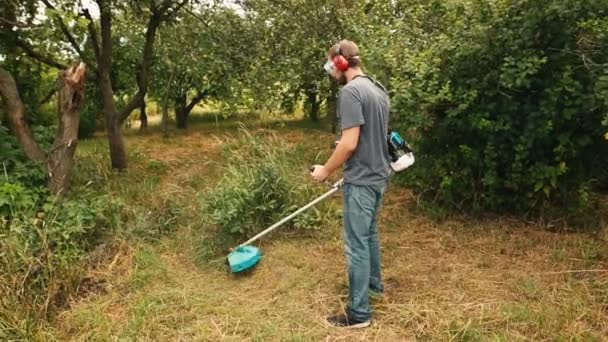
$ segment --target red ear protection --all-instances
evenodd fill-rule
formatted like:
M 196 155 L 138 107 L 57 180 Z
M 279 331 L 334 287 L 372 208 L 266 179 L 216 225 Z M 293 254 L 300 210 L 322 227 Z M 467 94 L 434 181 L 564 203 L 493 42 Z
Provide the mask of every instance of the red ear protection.
M 349 63 L 347 59 L 342 55 L 341 48 L 342 47 L 338 46 L 336 51 L 336 55 L 332 60 L 332 61 L 334 65 L 339 71 L 343 72 L 347 70 L 349 66 Z
M 347 70 L 349 66 L 349 63 L 345 57 L 340 54 L 339 54 L 335 56 L 332 61 L 335 66 L 338 70 L 343 72 Z

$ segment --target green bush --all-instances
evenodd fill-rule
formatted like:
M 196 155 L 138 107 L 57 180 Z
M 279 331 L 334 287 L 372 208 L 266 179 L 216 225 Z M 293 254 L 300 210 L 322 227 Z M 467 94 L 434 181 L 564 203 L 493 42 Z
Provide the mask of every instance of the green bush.
M 271 138 L 265 139 L 244 134 L 244 138 L 237 143 L 227 148 L 225 155 L 227 162 L 224 175 L 217 187 L 203 198 L 203 209 L 209 216 L 211 222 L 221 228 L 223 233 L 239 237 L 252 236 L 280 219 L 308 201 L 314 196 L 312 187 L 306 185 L 296 171 L 302 168 L 293 164 L 293 147 L 282 144 L 276 139 Z M 308 229 L 317 227 L 321 220 L 318 211 L 313 209 L 294 219 L 293 226 L 299 228 Z
M 608 145 L 603 138 L 606 128 L 601 126 L 608 110 L 606 87 L 608 78 L 608 43 L 605 17 L 608 12 L 608 5 L 602 1 L 544 0 L 505 0 L 496 2 L 478 1 L 431 2 L 414 9 L 422 18 L 432 13 L 435 25 L 425 20 L 418 37 L 395 43 L 385 53 L 384 58 L 395 67 L 390 72 L 390 88 L 394 91 L 393 104 L 399 116 L 395 121 L 414 130 L 418 162 L 406 176 L 414 187 L 428 199 L 433 199 L 443 206 L 469 211 L 492 211 L 542 214 L 549 208 L 590 208 L 593 188 L 606 179 Z M 405 25 L 397 26 L 405 32 L 414 31 Z M 406 45 L 405 50 L 396 48 Z
M 26 210 L 34 212 L 36 208 L 40 207 L 48 195 L 48 190 L 46 184 L 47 178 L 44 171 L 43 165 L 29 160 L 25 155 L 22 149 L 17 142 L 14 136 L 10 135 L 7 128 L 0 126 L 0 149 L 1 153 L 0 170 L 0 217 L 9 217 L 12 211 L 20 212 Z M 36 139 L 44 149 L 48 149 L 51 144 L 55 128 L 51 127 L 45 128 L 37 127 L 32 130 Z
M 0 329 L 4 335 L 0 337 L 10 339 L 32 339 L 31 333 L 37 330 L 36 326 L 43 323 L 50 313 L 59 306 L 63 305 L 69 296 L 75 293 L 83 275 L 87 252 L 97 245 L 103 235 L 111 233 L 119 226 L 122 204 L 108 196 L 95 196 L 84 194 L 79 198 L 72 198 L 59 203 L 49 202 L 44 205 L 41 211 L 32 216 L 29 210 L 24 212 L 13 211 L 10 221 L 0 218 L 0 286 Z
M 107 196 L 99 196 L 80 188 L 58 203 L 49 195 L 44 165 L 28 160 L 14 137 L 4 127 L 0 126 L 0 149 L 1 153 L 0 172 L 0 252 L 0 299 L 0 333 L 0 339 L 30 339 L 36 325 L 41 324 L 53 309 L 64 302 L 77 288 L 82 276 L 85 254 L 100 242 L 103 235 L 111 232 L 118 227 L 121 213 L 121 203 Z M 36 140 L 46 151 L 51 145 L 55 128 L 35 126 L 32 130 Z

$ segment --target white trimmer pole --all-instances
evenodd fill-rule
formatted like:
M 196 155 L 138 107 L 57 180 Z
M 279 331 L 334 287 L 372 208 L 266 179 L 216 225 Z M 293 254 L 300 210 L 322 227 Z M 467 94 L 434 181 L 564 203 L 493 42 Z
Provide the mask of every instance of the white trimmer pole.
M 327 192 L 296 211 L 281 220 L 240 245 L 236 248 L 248 245 L 263 237 L 292 219 L 313 206 L 322 201 L 336 192 L 342 187 L 344 183 L 344 179 L 342 178 L 333 185 L 331 189 Z

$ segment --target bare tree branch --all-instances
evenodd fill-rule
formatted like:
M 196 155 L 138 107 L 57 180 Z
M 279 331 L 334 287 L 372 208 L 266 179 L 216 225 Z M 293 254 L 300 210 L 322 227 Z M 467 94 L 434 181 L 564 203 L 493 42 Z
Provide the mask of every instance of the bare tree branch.
M 211 28 L 210 24 L 205 21 L 199 16 L 190 9 L 185 9 L 185 11 L 200 22 L 208 28 Z
M 209 93 L 208 90 L 205 90 L 201 92 L 199 89 L 197 92 L 197 94 L 190 102 L 186 107 L 187 114 L 188 113 L 190 113 L 194 107 L 204 99 L 208 94 Z

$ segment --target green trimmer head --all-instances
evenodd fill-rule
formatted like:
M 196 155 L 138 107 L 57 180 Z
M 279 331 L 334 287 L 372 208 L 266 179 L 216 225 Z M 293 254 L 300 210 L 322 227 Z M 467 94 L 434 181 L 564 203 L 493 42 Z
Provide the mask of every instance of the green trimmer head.
M 235 248 L 228 256 L 227 260 L 232 273 L 237 273 L 245 271 L 253 267 L 261 260 L 262 254 L 259 248 L 248 245 L 264 236 L 293 218 L 331 195 L 337 191 L 343 184 L 343 179 L 341 179 L 332 186 L 332 189 L 303 207 L 258 234 L 249 240 Z
M 259 248 L 252 246 L 241 246 L 238 247 L 228 255 L 228 261 L 231 273 L 236 273 L 244 271 L 253 267 L 261 260 L 262 254 Z

